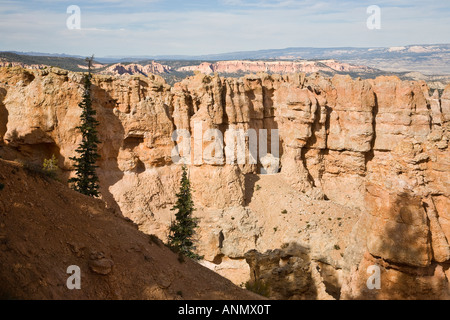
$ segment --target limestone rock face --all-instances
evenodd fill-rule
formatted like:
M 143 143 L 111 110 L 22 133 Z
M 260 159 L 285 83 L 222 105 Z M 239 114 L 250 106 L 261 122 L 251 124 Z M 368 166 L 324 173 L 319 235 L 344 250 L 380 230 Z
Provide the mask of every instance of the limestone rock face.
M 400 264 L 405 264 L 420 267 L 425 267 L 430 265 L 431 261 L 431 244 L 429 240 L 429 231 L 427 215 L 421 200 L 406 193 L 392 195 L 381 189 L 368 185 L 366 196 L 367 209 L 372 215 L 372 222 L 368 236 L 367 243 L 367 248 L 371 255 L 378 257 L 382 257 L 387 260 Z
M 375 299 L 386 300 L 448 300 L 450 297 L 450 288 L 448 279 L 449 275 L 448 268 L 439 264 L 433 263 L 428 267 L 422 268 L 412 268 L 406 265 L 393 265 L 380 258 L 376 258 L 366 252 L 357 269 L 354 265 L 351 274 L 342 286 L 341 293 L 341 299 L 358 299 L 371 300 Z M 370 271 L 372 266 L 378 266 L 380 271 L 379 289 L 368 286 L 367 282 L 372 283 L 370 276 L 374 274 Z
M 311 299 L 316 296 L 313 290 L 313 279 L 311 275 L 311 264 L 307 254 L 300 249 L 294 250 L 281 250 L 279 249 L 268 251 L 262 254 L 254 250 L 247 252 L 245 257 L 250 267 L 251 281 L 255 282 L 259 281 L 266 285 L 270 296 L 276 299 L 285 299 L 286 297 L 297 298 L 307 298 Z
M 188 163 L 200 225 L 198 248 L 212 268 L 226 275 L 227 264 L 237 282 L 246 278 L 236 267 L 244 264 L 247 251 L 258 250 L 250 260 L 250 270 L 256 268 L 255 257 L 293 243 L 307 249 L 309 258 L 298 264 L 293 257 L 280 281 L 286 281 L 292 274 L 302 279 L 300 268 L 306 268 L 320 298 L 406 298 L 407 287 L 399 287 L 404 277 L 406 285 L 417 285 L 411 297 L 445 296 L 448 285 L 448 265 L 450 257 L 450 160 L 449 155 L 450 85 L 442 92 L 431 93 L 425 82 L 402 81 L 394 76 L 363 80 L 337 75 L 330 79 L 318 75 L 292 74 L 283 75 L 260 73 L 235 79 L 198 74 L 169 87 L 162 78 L 145 72 L 147 76 L 115 76 L 95 75 L 93 79 L 92 98 L 99 122 L 99 173 L 102 197 L 108 205 L 137 224 L 143 232 L 156 234 L 164 240 L 173 215 L 172 209 L 181 176 L 179 159 Z M 73 174 L 72 158 L 81 139 L 77 127 L 81 111 L 82 75 L 55 68 L 31 70 L 15 68 L 0 68 L 0 157 L 41 166 L 43 160 L 56 156 L 64 180 Z M 387 284 L 376 294 L 366 288 L 367 268 L 372 263 L 382 266 L 381 282 Z M 279 298 L 305 298 L 300 288 L 274 293 Z M 249 268 L 242 268 L 248 278 Z
M 236 60 L 234 61 L 219 61 L 215 63 L 210 63 L 204 62 L 199 65 L 181 67 L 176 70 L 181 71 L 199 71 L 206 74 L 210 74 L 215 72 L 224 73 L 235 73 L 242 72 L 246 73 L 259 72 L 284 73 L 290 73 L 307 72 L 307 73 L 323 71 L 345 71 L 349 72 L 366 71 L 372 71 L 369 67 L 353 65 L 332 60 L 312 61 L 302 61 L 298 62 L 284 61 L 250 61 Z
M 119 63 L 111 66 L 105 69 L 102 73 L 106 74 L 119 75 L 142 75 L 146 76 L 148 74 L 157 74 L 166 73 L 171 71 L 171 67 L 153 61 L 149 64 L 144 66 L 137 64 L 132 64 L 124 65 Z

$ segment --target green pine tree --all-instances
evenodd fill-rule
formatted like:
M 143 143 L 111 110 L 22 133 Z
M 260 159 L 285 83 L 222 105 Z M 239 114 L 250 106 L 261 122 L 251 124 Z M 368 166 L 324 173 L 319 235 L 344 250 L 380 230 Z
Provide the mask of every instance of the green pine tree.
M 192 198 L 190 183 L 187 172 L 187 168 L 183 165 L 180 191 L 176 194 L 177 198 L 177 202 L 171 210 L 177 210 L 175 217 L 176 219 L 172 223 L 169 229 L 168 245 L 172 248 L 184 255 L 193 259 L 198 260 L 203 258 L 194 252 L 196 248 L 193 242 L 194 240 L 195 230 L 198 226 L 198 222 L 197 219 L 192 217 L 193 211 L 195 210 Z
M 83 194 L 94 197 L 99 197 L 99 192 L 98 177 L 96 173 L 96 162 L 100 156 L 97 152 L 97 146 L 99 142 L 97 128 L 99 122 L 95 119 L 96 111 L 92 108 L 91 91 L 91 74 L 90 74 L 84 76 L 84 89 L 83 98 L 79 105 L 79 107 L 83 109 L 81 116 L 81 125 L 76 128 L 82 132 L 82 142 L 75 151 L 80 155 L 77 157 L 72 157 L 69 159 L 75 161 L 76 177 L 70 179 L 68 183 L 72 183 L 72 188 L 77 191 Z

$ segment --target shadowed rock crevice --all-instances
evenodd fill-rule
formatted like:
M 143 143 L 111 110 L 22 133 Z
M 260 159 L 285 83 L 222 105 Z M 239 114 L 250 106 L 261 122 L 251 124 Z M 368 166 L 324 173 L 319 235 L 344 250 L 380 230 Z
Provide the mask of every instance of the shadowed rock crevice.
M 124 139 L 123 148 L 126 148 L 132 150 L 137 147 L 142 143 L 144 143 L 144 139 L 143 135 L 134 135 L 130 134 L 129 136 Z
M 3 102 L 4 99 L 7 93 L 6 89 L 2 88 L 0 88 L 0 145 L 4 143 L 3 140 L 4 136 L 7 131 L 8 117 L 8 111 L 5 106 Z
M 308 249 L 295 243 L 291 243 L 284 249 L 280 249 L 270 250 L 264 253 L 260 253 L 255 250 L 251 250 L 245 254 L 245 258 L 250 267 L 250 283 L 263 283 L 268 289 L 269 297 L 275 299 L 288 300 L 310 300 L 317 299 L 317 290 L 311 272 L 311 262 Z
M 9 157 L 15 157 L 12 159 L 22 163 L 30 169 L 40 171 L 42 168 L 44 161 L 54 158 L 55 156 L 58 166 L 62 167 L 62 165 L 65 161 L 65 157 L 61 155 L 59 146 L 57 144 L 50 135 L 40 129 L 37 128 L 22 136 L 15 130 L 6 135 L 5 139 L 7 143 L 7 148 L 13 151 L 13 153 L 9 153 Z M 64 177 L 67 175 L 64 171 Z
M 121 113 L 117 108 L 116 100 L 107 91 L 103 89 L 97 84 L 93 82 L 91 96 L 93 103 L 93 107 L 97 113 L 96 117 L 99 122 L 98 130 L 100 143 L 98 149 L 100 156 L 98 173 L 100 181 L 100 192 L 102 197 L 108 205 L 108 207 L 112 208 L 118 213 L 123 216 L 121 209 L 110 189 L 114 184 L 123 179 L 124 175 L 118 164 L 119 154 L 120 149 L 124 147 L 130 147 L 130 143 L 134 147 L 138 146 L 140 142 L 139 138 L 131 137 L 128 142 L 125 138 L 125 132 L 122 124 L 117 115 Z
M 244 206 L 248 206 L 250 203 L 253 197 L 255 190 L 255 188 L 258 189 L 261 187 L 256 183 L 261 179 L 258 175 L 251 173 L 245 175 L 245 199 Z
M 359 263 L 358 270 L 351 277 L 350 284 L 344 292 L 344 299 L 450 299 L 450 289 L 448 276 L 450 261 L 440 263 L 433 260 L 432 236 L 430 221 L 424 208 L 421 198 L 409 193 L 404 193 L 388 196 L 379 191 L 378 195 L 383 202 L 370 196 L 368 200 L 379 204 L 371 210 L 370 224 L 366 227 L 372 230 L 367 237 L 368 249 Z M 381 289 L 368 289 L 367 282 L 372 274 L 366 270 L 371 266 L 378 266 L 381 272 L 380 277 Z M 371 194 L 375 194 L 372 189 Z

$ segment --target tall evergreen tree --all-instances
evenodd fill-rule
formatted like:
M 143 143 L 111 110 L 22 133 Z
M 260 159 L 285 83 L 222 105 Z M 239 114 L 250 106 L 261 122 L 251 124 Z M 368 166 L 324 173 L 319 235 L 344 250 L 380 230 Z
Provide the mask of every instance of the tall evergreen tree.
M 79 155 L 78 157 L 72 157 L 69 159 L 75 161 L 76 177 L 70 179 L 68 183 L 72 183 L 72 188 L 77 191 L 83 194 L 94 197 L 99 197 L 99 192 L 98 177 L 96 173 L 96 162 L 100 156 L 97 152 L 97 146 L 99 142 L 97 128 L 99 122 L 95 119 L 96 111 L 92 108 L 91 91 L 91 74 L 90 73 L 84 76 L 84 89 L 83 98 L 79 105 L 82 109 L 81 120 L 81 125 L 76 128 L 82 132 L 82 140 L 76 151 Z
M 187 168 L 183 165 L 182 170 L 182 176 L 180 184 L 180 191 L 176 194 L 177 198 L 177 202 L 171 210 L 176 210 L 175 219 L 172 223 L 169 230 L 169 240 L 168 242 L 169 246 L 186 256 L 198 260 L 202 258 L 202 257 L 195 253 L 195 246 L 193 242 L 196 228 L 199 226 L 196 218 L 192 217 L 193 211 L 195 210 L 192 198 L 190 183 L 187 172 Z

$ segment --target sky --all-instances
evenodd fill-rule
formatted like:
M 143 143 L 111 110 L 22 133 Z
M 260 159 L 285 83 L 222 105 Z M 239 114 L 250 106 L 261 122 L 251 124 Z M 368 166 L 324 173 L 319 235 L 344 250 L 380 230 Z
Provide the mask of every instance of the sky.
M 398 0 L 394 1 L 318 0 L 219 0 L 193 1 L 171 0 L 100 0 L 96 1 L 74 0 L 0 0 L 0 51 L 11 51 L 61 53 L 86 56 L 94 53 L 97 57 L 118 56 L 187 55 L 197 55 L 268 49 L 280 49 L 290 47 L 386 47 L 416 44 L 427 44 L 450 43 L 450 0 Z M 372 20 L 373 11 L 367 12 L 368 7 L 374 5 L 380 8 L 379 20 Z M 369 28 L 366 20 L 379 22 L 379 29 Z M 78 6 L 80 14 L 72 10 L 67 11 L 70 6 Z

